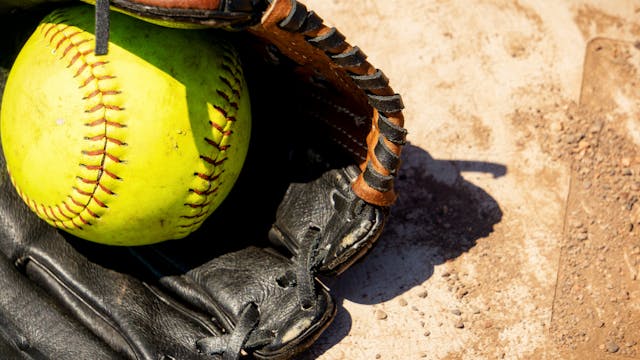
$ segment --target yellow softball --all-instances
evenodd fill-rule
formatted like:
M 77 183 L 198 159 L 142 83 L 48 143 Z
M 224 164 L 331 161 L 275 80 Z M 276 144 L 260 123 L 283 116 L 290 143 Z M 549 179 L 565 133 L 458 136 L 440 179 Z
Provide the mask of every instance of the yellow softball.
M 115 245 L 142 245 L 184 237 L 198 228 L 225 198 L 239 175 L 248 149 L 251 117 L 248 93 L 237 54 L 231 46 L 210 32 L 170 29 L 147 23 L 122 14 L 113 13 L 108 55 L 94 55 L 94 10 L 90 5 L 56 10 L 44 19 L 23 47 L 10 72 L 5 89 L 0 116 L 2 145 L 11 178 L 19 194 L 32 210 L 47 222 L 76 236 L 96 242 Z

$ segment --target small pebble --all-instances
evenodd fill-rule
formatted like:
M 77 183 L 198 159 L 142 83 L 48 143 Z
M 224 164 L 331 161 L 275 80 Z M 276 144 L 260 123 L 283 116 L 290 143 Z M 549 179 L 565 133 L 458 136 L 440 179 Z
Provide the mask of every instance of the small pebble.
M 462 321 L 458 321 L 454 324 L 455 328 L 462 329 L 464 328 L 464 323 Z
M 425 331 L 423 335 L 426 337 L 430 336 L 431 334 L 431 332 L 427 330 L 428 331 Z
M 399 305 L 403 307 L 407 306 L 408 304 L 407 300 L 403 298 L 400 298 L 399 301 Z
M 375 311 L 375 318 L 378 320 L 386 320 L 388 317 L 387 313 L 382 310 L 379 310 L 379 309 Z
M 619 346 L 614 342 L 611 341 L 606 344 L 606 348 L 607 352 L 611 353 L 615 353 L 618 352 L 619 348 Z
M 458 309 L 454 309 L 450 311 L 452 312 L 451 313 L 457 316 L 459 316 L 463 313 Z
M 416 295 L 421 298 L 425 298 L 429 295 L 428 294 L 427 290 L 425 290 L 420 292 Z
M 555 133 L 562 131 L 564 128 L 563 123 L 558 121 L 554 122 L 553 121 L 550 125 L 550 130 L 554 132 Z

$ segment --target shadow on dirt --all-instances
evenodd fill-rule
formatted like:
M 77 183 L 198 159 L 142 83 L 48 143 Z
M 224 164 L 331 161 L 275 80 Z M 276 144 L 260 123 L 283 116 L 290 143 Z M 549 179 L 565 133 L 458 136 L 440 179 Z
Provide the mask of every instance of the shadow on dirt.
M 348 301 L 368 305 L 381 303 L 394 298 L 423 283 L 433 275 L 435 266 L 457 257 L 474 247 L 478 241 L 493 232 L 494 225 L 501 221 L 502 213 L 499 205 L 487 192 L 464 179 L 460 172 L 482 172 L 492 174 L 494 178 L 504 176 L 507 171 L 505 166 L 493 163 L 468 161 L 438 160 L 422 149 L 408 144 L 403 151 L 403 164 L 397 184 L 399 198 L 391 213 L 390 219 L 376 247 L 369 255 L 338 278 L 322 279 L 329 287 L 338 304 Z M 341 308 L 334 322 L 320 342 L 310 351 L 317 356 L 338 342 L 348 334 L 352 325 L 350 314 Z

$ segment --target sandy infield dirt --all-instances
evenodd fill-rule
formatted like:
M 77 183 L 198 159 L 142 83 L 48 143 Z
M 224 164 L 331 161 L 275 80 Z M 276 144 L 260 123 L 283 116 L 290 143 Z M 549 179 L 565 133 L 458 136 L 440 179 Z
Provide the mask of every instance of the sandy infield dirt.
M 336 320 L 304 356 L 302 360 L 437 359 L 640 359 L 640 3 L 636 0 L 476 0 L 304 0 L 306 4 L 368 55 L 370 62 L 385 72 L 395 90 L 403 95 L 409 144 L 403 149 L 403 163 L 396 187 L 400 195 L 385 231 L 370 255 L 337 278 L 323 278 L 339 305 Z
M 534 1 L 522 0 L 460 1 L 308 0 L 304 3 L 341 31 L 352 44 L 361 46 L 371 62 L 387 74 L 394 89 L 403 95 L 410 144 L 404 149 L 402 170 L 397 186 L 400 196 L 389 223 L 372 254 L 337 279 L 324 279 L 341 306 L 335 322 L 303 359 L 640 359 L 640 14 L 638 1 Z

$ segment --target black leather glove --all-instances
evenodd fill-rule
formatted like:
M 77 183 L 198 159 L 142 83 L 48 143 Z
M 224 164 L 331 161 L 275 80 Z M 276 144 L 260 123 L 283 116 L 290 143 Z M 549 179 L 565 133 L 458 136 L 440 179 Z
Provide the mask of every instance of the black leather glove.
M 403 128 L 402 103 L 382 72 L 373 67 L 359 48 L 350 46 L 336 29 L 325 26 L 319 16 L 294 0 L 233 0 L 205 2 L 210 9 L 185 6 L 185 1 L 148 0 L 111 0 L 111 5 L 136 16 L 166 23 L 201 25 L 236 30 L 230 34 L 242 53 L 252 100 L 253 124 L 251 149 L 242 174 L 226 201 L 199 230 L 186 239 L 150 246 L 129 248 L 98 245 L 68 236 L 37 219 L 16 195 L 4 170 L 0 174 L 0 267 L 3 289 L 0 295 L 0 357 L 73 359 L 128 358 L 147 359 L 236 358 L 245 352 L 262 359 L 288 359 L 311 345 L 332 319 L 336 309 L 327 290 L 314 278 L 316 274 L 339 274 L 368 251 L 381 233 L 394 197 L 393 183 L 406 133 Z M 9 22 L 28 30 L 30 19 L 66 1 L 33 0 L 17 4 L 15 0 L 0 0 L 0 12 L 13 11 L 0 19 L 5 36 L 0 45 L 7 48 L 24 38 Z M 108 34 L 108 22 L 99 22 L 97 31 L 102 42 Z M 13 8 L 37 3 L 44 5 L 17 12 Z

